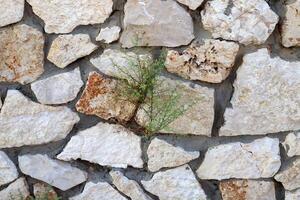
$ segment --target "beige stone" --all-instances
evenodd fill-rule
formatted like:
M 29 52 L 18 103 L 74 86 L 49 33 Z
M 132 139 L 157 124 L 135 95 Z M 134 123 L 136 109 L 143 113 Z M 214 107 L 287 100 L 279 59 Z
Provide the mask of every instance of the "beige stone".
M 189 7 L 190 9 L 195 10 L 202 4 L 204 0 L 176 0 L 179 2 Z
M 99 34 L 96 38 L 96 41 L 103 41 L 108 44 L 113 42 L 119 39 L 121 28 L 117 26 L 112 26 L 114 27 L 108 27 L 101 29 Z
M 287 154 L 289 157 L 298 156 L 300 155 L 300 132 L 296 132 L 298 133 L 291 133 L 286 136 L 285 140 L 282 144 L 285 149 Z
M 46 197 L 47 199 L 48 200 L 57 200 L 58 198 L 58 196 L 54 189 L 50 186 L 46 184 L 42 183 L 35 183 L 33 186 L 33 192 L 36 200 L 37 199 L 42 199 Z
M 0 27 L 8 25 L 14 23 L 18 22 L 22 19 L 24 10 L 24 0 L 0 0 Z
M 30 195 L 27 183 L 24 177 L 18 179 L 12 183 L 7 187 L 4 189 L 0 191 L 0 199 L 3 200 L 20 199 L 26 199 Z
M 286 189 L 285 194 L 285 200 L 299 200 L 300 198 L 300 189 L 299 189 L 292 191 L 287 191 Z
M 282 167 L 282 169 L 277 173 L 275 177 L 274 177 L 276 181 L 281 182 L 285 189 L 288 190 L 292 190 L 300 188 L 300 159 L 298 158 L 295 160 L 294 160 L 291 162 Z

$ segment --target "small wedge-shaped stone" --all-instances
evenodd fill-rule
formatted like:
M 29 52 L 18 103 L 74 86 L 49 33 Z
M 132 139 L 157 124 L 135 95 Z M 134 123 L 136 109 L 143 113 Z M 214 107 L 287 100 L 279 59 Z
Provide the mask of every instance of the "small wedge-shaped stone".
M 291 131 L 300 129 L 300 62 L 289 62 L 277 57 L 271 57 L 267 49 L 263 48 L 244 56 L 242 64 L 237 71 L 237 77 L 234 83 L 234 92 L 231 101 L 232 108 L 227 108 L 224 115 L 225 121 L 224 125 L 220 130 L 220 136 L 252 135 L 262 135 L 270 133 L 274 133 L 284 131 Z
M 108 27 L 101 29 L 99 34 L 96 38 L 96 41 L 103 41 L 108 44 L 113 42 L 119 39 L 119 35 L 120 35 L 121 28 L 117 26 L 112 26 L 114 27 Z
M 107 120 L 111 118 L 115 118 L 119 121 L 128 121 L 133 117 L 136 106 L 128 101 L 119 98 L 117 92 L 116 94 L 116 89 L 118 82 L 117 80 L 106 78 L 103 76 L 96 72 L 90 72 L 87 83 L 83 93 L 79 101 L 77 102 L 76 107 L 77 111 L 89 115 L 95 115 L 102 118 Z
M 279 152 L 279 140 L 266 137 L 264 138 L 255 140 L 250 143 L 244 143 L 238 142 L 226 144 L 221 145 L 209 148 L 205 156 L 204 160 L 200 166 L 197 171 L 198 177 L 201 179 L 215 179 L 219 180 L 233 178 L 251 179 L 264 178 L 268 178 L 273 176 L 279 170 L 281 163 Z
M 165 64 L 168 71 L 172 73 L 175 73 L 184 78 L 192 80 L 199 80 L 207 82 L 215 83 L 219 83 L 226 79 L 230 73 L 234 64 L 235 58 L 239 49 L 239 45 L 233 42 L 222 41 L 218 40 L 206 39 L 208 40 L 204 40 L 204 44 L 193 44 L 181 53 L 174 50 L 169 50 L 167 56 Z
M 295 189 L 300 188 L 300 159 L 298 158 L 287 164 L 279 171 L 274 178 L 279 182 L 281 182 L 286 190 L 293 190 Z
M 18 22 L 22 19 L 24 11 L 24 0 L 0 0 L 0 27 L 8 25 L 14 23 Z
M 187 163 L 190 161 L 199 157 L 200 153 L 195 151 L 193 152 L 189 152 L 180 147 L 176 147 L 164 141 L 157 138 L 156 138 L 151 141 L 151 142 L 147 150 L 148 162 L 148 169 L 152 172 L 160 170 L 161 168 L 168 167 L 176 167 Z
M 263 181 L 251 180 L 227 180 L 225 181 L 221 181 L 219 187 L 221 192 L 222 198 L 222 200 L 276 200 L 275 189 L 274 182 L 270 181 L 266 181 L 262 180 Z
M 72 71 L 55 75 L 39 81 L 37 81 L 31 84 L 31 88 L 40 103 L 45 104 L 61 104 L 66 103 L 75 99 L 80 89 L 83 85 L 83 81 L 81 80 L 81 76 L 79 68 L 77 68 Z
M 179 2 L 189 7 L 190 9 L 195 10 L 201 5 L 204 0 L 176 0 Z
M 120 125 L 99 122 L 98 124 L 92 127 L 85 130 L 79 132 L 77 135 L 73 136 L 64 149 L 63 152 L 58 155 L 58 159 L 64 160 L 68 161 L 72 159 L 76 160 L 77 159 L 86 160 L 93 163 L 96 163 L 103 166 L 107 166 L 125 168 L 129 165 L 138 168 L 143 168 L 143 160 L 141 159 L 142 153 L 141 146 L 141 138 L 136 135 L 132 132 Z
M 32 82 L 38 78 L 44 71 L 44 50 L 43 52 L 44 44 L 44 40 L 43 33 L 36 29 L 32 27 L 25 24 L 18 24 L 13 26 L 5 27 L 0 29 L 0 82 L 18 82 L 22 84 L 26 84 Z
M 48 54 L 47 59 L 53 63 L 58 67 L 60 68 L 64 68 L 70 64 L 78 59 L 88 55 L 98 48 L 98 46 L 92 43 L 88 34 L 78 34 L 74 35 L 70 34 L 68 35 L 61 35 L 56 38 L 52 43 Z
M 185 165 L 180 167 L 162 172 L 158 172 L 154 174 L 151 180 L 147 181 L 142 181 L 144 188 L 151 193 L 159 197 L 160 200 L 173 200 L 177 199 L 180 200 L 205 200 L 207 199 L 205 194 L 199 183 L 195 177 L 193 172 L 188 165 Z
M 58 107 L 46 106 L 33 102 L 24 96 L 23 94 L 16 90 L 8 90 L 7 95 L 0 114 L 0 148 L 20 147 L 26 145 L 33 145 L 42 144 L 63 139 L 64 139 L 74 126 L 79 120 L 78 115 L 65 106 Z
M 85 25 L 103 23 L 110 15 L 112 11 L 113 1 L 111 0 L 75 0 L 50 0 L 52 1 L 44 0 L 26 0 L 32 7 L 34 13 L 42 19 L 45 23 L 45 29 L 46 33 L 68 33 L 72 31 L 76 27 L 79 25 Z
M 18 157 L 18 161 L 20 170 L 25 174 L 42 181 L 47 183 L 52 186 L 56 187 L 64 191 L 69 189 L 77 185 L 86 181 L 87 179 L 87 173 L 77 168 L 73 167 L 68 163 L 62 161 L 51 159 L 46 155 L 39 154 L 35 155 L 23 155 Z
M 124 9 L 125 14 L 124 19 L 124 30 L 121 36 L 120 42 L 122 43 L 122 47 L 130 48 L 134 46 L 161 46 L 174 47 L 189 44 L 194 37 L 193 30 L 193 22 L 190 14 L 175 1 L 171 0 L 162 1 L 160 0 L 143 0 L 139 1 L 133 0 L 128 0 Z
M 210 1 L 206 1 L 205 8 L 201 12 L 203 27 L 212 33 L 213 38 L 222 38 L 228 40 L 232 40 L 237 41 L 246 45 L 252 44 L 256 44 L 256 45 L 264 43 L 272 33 L 278 21 L 278 17 L 271 9 L 268 4 L 265 0 L 221 0 L 223 1 L 215 0 Z
M 124 197 L 109 184 L 105 182 L 97 182 L 99 183 L 88 182 L 85 186 L 83 192 L 80 194 L 76 196 L 69 198 L 71 200 L 128 200 Z
M 6 152 L 0 151 L 0 186 L 11 182 L 18 178 L 18 172 L 15 165 L 14 164 L 5 153 Z
M 285 200 L 299 200 L 300 198 L 300 189 L 299 189 L 292 191 L 287 191 L 286 189 L 285 194 Z
M 115 186 L 116 186 L 118 190 L 127 196 L 130 197 L 131 200 L 152 200 L 152 198 L 145 194 L 145 193 L 141 187 L 136 181 L 128 179 L 122 172 L 116 171 L 111 171 L 110 174 L 111 178 L 112 176 L 112 181 Z
M 284 142 L 282 143 L 289 157 L 298 156 L 300 155 L 300 132 L 296 133 L 291 133 L 287 135 Z
M 30 194 L 29 191 L 28 186 L 26 181 L 24 177 L 18 179 L 12 183 L 6 188 L 0 191 L 0 199 L 3 200 L 10 200 L 27 199 L 27 196 L 28 198 Z

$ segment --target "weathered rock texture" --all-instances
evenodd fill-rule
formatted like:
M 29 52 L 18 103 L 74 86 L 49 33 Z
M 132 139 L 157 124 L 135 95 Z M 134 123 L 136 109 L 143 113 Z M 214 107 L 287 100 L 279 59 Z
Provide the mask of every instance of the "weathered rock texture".
M 22 84 L 26 84 L 32 82 L 38 78 L 44 71 L 44 50 L 43 52 L 44 44 L 44 38 L 42 32 L 30 26 L 23 24 L 18 24 L 13 26 L 5 27 L 0 29 L 0 82 L 18 82 Z M 2 5 L 0 1 L 1 8 L 2 10 Z
M 44 199 L 46 198 L 48 200 L 56 200 L 58 199 L 58 195 L 57 194 L 52 187 L 46 184 L 42 183 L 37 183 L 33 185 L 33 192 L 36 199 Z
M 246 0 L 226 0 L 222 1 L 216 0 L 206 2 L 204 10 L 201 11 L 202 21 L 204 28 L 212 33 L 213 38 L 222 38 L 228 40 L 232 40 L 237 41 L 246 45 L 253 44 L 260 44 L 264 43 L 273 31 L 278 21 L 278 17 L 270 8 L 268 4 L 265 0 L 254 0 L 250 1 Z
M 283 167 L 279 172 L 279 173 L 276 174 L 275 179 L 276 180 L 279 182 L 281 182 L 286 190 L 293 190 L 299 188 L 300 188 L 300 160 L 299 158 L 291 162 L 284 166 Z
M 21 20 L 23 16 L 24 8 L 24 0 L 0 0 L 0 27 L 5 26 L 10 24 L 15 23 Z
M 151 142 L 147 150 L 148 162 L 148 169 L 153 172 L 153 171 L 157 171 L 165 167 L 176 167 L 184 164 L 189 162 L 190 161 L 199 157 L 200 153 L 195 151 L 193 152 L 189 152 L 180 147 L 176 147 L 164 141 L 157 138 L 156 138 L 151 141 Z
M 114 27 L 108 27 L 101 29 L 99 34 L 96 38 L 96 41 L 104 41 L 106 43 L 110 43 L 115 41 L 119 39 L 119 35 L 120 35 L 121 28 L 117 26 L 112 26 Z
M 162 172 L 158 172 L 153 176 L 151 180 L 147 181 L 142 181 L 144 188 L 151 193 L 159 197 L 160 200 L 172 200 L 176 199 L 185 200 L 206 200 L 206 196 L 203 190 L 195 177 L 193 172 L 188 165 L 185 165 L 180 167 Z
M 179 2 L 189 7 L 190 9 L 195 10 L 201 5 L 204 0 L 176 0 Z
M 79 118 L 77 114 L 73 112 L 68 108 L 63 106 L 57 107 L 46 106 L 33 102 L 26 98 L 23 94 L 16 90 L 9 90 L 0 114 L 0 148 L 19 147 L 25 145 L 33 145 L 42 144 L 63 139 L 71 130 L 74 124 L 78 122 Z
M 300 132 L 296 133 L 291 133 L 286 136 L 285 140 L 282 144 L 285 149 L 288 156 L 291 157 L 300 155 Z
M 77 159 L 86 160 L 90 162 L 100 164 L 98 165 L 117 167 L 125 168 L 129 165 L 138 168 L 143 168 L 143 160 L 141 159 L 142 153 L 140 145 L 141 145 L 141 139 L 132 132 L 120 125 L 116 125 L 105 123 L 100 122 L 95 126 L 80 132 L 76 135 L 72 137 L 69 143 L 67 144 L 62 153 L 57 156 L 59 159 L 68 161 L 72 159 Z
M 124 9 L 125 14 L 124 19 L 124 30 L 121 36 L 120 42 L 121 42 L 123 47 L 129 48 L 135 46 L 163 46 L 174 47 L 189 44 L 194 37 L 193 30 L 193 22 L 191 16 L 180 6 L 175 1 L 171 0 L 162 1 L 160 0 L 143 0 L 139 1 L 133 0 L 128 0 Z
M 5 153 L 6 152 L 0 151 L 0 186 L 11 182 L 18 178 L 18 172 L 15 165 L 14 164 L 10 159 Z
M 26 199 L 30 194 L 28 188 L 27 182 L 26 182 L 25 178 L 20 178 L 18 179 L 12 183 L 6 188 L 0 191 L 0 199 L 2 200 Z
M 296 200 L 300 199 L 300 189 L 293 191 L 285 191 L 285 200 Z
M 19 167 L 22 172 L 23 173 L 37 179 L 47 183 L 64 191 L 69 189 L 81 183 L 86 181 L 87 177 L 87 173 L 77 168 L 73 167 L 69 164 L 61 161 L 51 159 L 46 155 L 36 154 L 38 155 L 23 155 L 18 157 Z
M 227 108 L 224 115 L 225 119 L 225 124 L 220 130 L 220 135 L 223 136 L 246 135 L 256 135 L 279 132 L 283 131 L 296 130 L 300 129 L 300 93 L 294 91 L 300 91 L 300 62 L 290 62 L 283 60 L 279 57 L 271 58 L 267 49 L 259 49 L 258 51 L 245 55 L 243 59 L 243 63 L 237 71 L 237 76 L 234 85 L 234 92 L 231 100 L 232 108 Z
M 112 11 L 113 1 L 111 0 L 103 0 L 99 1 L 91 0 L 79 0 L 75 1 L 71 0 L 53 0 L 49 1 L 41 0 L 26 0 L 32 7 L 34 13 L 42 19 L 45 23 L 45 31 L 48 33 L 68 33 L 72 31 L 76 27 L 79 25 L 83 25 L 94 24 L 102 23 L 108 18 Z
M 169 50 L 167 56 L 165 65 L 167 70 L 172 73 L 175 73 L 184 78 L 192 80 L 197 80 L 214 83 L 219 83 L 226 79 L 231 71 L 234 64 L 235 58 L 239 49 L 239 45 L 233 42 L 207 39 L 208 40 L 204 40 L 204 44 L 193 44 L 181 53 L 174 50 Z
M 31 88 L 40 103 L 45 104 L 61 104 L 66 103 L 75 99 L 77 95 L 84 83 L 81 79 L 81 76 L 79 68 L 77 68 L 72 71 L 55 75 L 39 81 L 37 81 L 31 84 Z
M 197 171 L 198 177 L 201 179 L 215 179 L 219 180 L 233 178 L 251 179 L 264 178 L 268 178 L 274 176 L 279 169 L 281 164 L 279 152 L 279 140 L 266 137 L 264 138 L 255 140 L 250 143 L 242 143 L 238 142 L 221 145 L 209 148 L 205 156 L 204 160 L 200 166 Z
M 82 57 L 88 55 L 96 49 L 98 48 L 98 46 L 92 43 L 88 34 L 78 34 L 74 35 L 71 34 L 67 35 L 61 35 L 56 38 L 52 43 L 48 54 L 47 59 L 53 63 L 58 67 L 60 68 L 64 68 L 71 63 Z

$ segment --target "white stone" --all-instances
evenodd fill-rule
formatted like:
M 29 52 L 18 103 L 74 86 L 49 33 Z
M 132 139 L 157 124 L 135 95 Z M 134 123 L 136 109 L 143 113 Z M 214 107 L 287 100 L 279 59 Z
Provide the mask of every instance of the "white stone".
M 55 75 L 39 81 L 37 81 L 31 84 L 31 88 L 40 103 L 45 104 L 61 104 L 66 103 L 75 99 L 77 95 L 84 83 L 81 79 L 81 76 L 79 68 L 77 68 L 72 71 L 59 74 Z
M 125 14 L 124 19 L 124 29 L 120 41 L 123 47 L 129 48 L 135 46 L 161 46 L 174 47 L 189 44 L 194 37 L 193 28 L 193 22 L 189 13 L 175 1 L 171 0 L 162 1 L 160 0 L 142 0 L 138 1 L 134 0 L 128 0 L 124 9 Z
M 267 49 L 260 49 L 255 52 L 245 55 L 243 59 L 243 63 L 237 71 L 237 76 L 234 85 L 234 92 L 231 101 L 232 108 L 227 108 L 224 115 L 225 121 L 224 125 L 220 130 L 220 136 L 250 135 L 260 135 L 285 131 L 291 131 L 300 129 L 300 73 L 300 62 L 289 62 L 277 57 L 271 57 Z
M 69 34 L 67 35 L 60 35 L 56 38 L 55 38 L 50 47 L 50 49 L 47 58 L 50 61 L 60 68 L 64 68 L 70 64 L 78 59 L 88 55 L 96 49 L 98 48 L 98 46 L 92 43 L 89 35 L 87 34 L 77 34 L 75 35 Z
M 124 197 L 119 193 L 109 184 L 105 182 L 97 182 L 99 183 L 88 182 L 85 186 L 85 187 L 82 193 L 76 196 L 69 198 L 71 200 L 115 200 L 128 200 Z
M 108 27 L 101 29 L 99 34 L 96 38 L 96 41 L 103 41 L 108 44 L 113 42 L 119 39 L 121 28 L 117 26 L 112 26 L 114 27 Z
M 296 133 L 291 133 L 287 135 L 284 142 L 282 143 L 289 157 L 298 156 L 300 155 L 300 132 Z
M 213 179 L 220 180 L 232 178 L 252 179 L 263 178 L 268 178 L 274 176 L 281 166 L 281 162 L 279 152 L 279 140 L 266 137 L 264 138 L 255 140 L 250 143 L 244 143 L 238 142 L 220 145 L 213 147 L 209 148 L 205 155 L 204 160 L 200 166 L 197 171 L 198 177 L 201 179 Z
M 14 164 L 5 153 L 6 152 L 0 151 L 0 186 L 11 182 L 18 178 L 18 172 L 15 165 Z
M 34 13 L 42 19 L 45 23 L 45 33 L 68 33 L 72 31 L 76 27 L 79 25 L 83 25 L 96 24 L 102 23 L 109 17 L 112 12 L 113 0 L 102 0 L 98 1 L 92 0 L 75 0 L 77 1 L 69 0 L 50 0 L 52 1 L 44 0 L 26 0 L 32 7 Z
M 87 173 L 77 168 L 73 167 L 68 163 L 61 161 L 52 159 L 45 155 L 39 154 L 34 155 L 23 155 L 18 157 L 19 167 L 22 172 L 23 173 L 37 179 L 47 183 L 52 186 L 56 187 L 64 191 L 69 189 L 77 185 L 86 181 L 87 179 Z
M 30 194 L 28 188 L 27 182 L 26 181 L 24 177 L 18 179 L 12 183 L 6 188 L 0 191 L 0 199 L 3 200 L 14 200 L 23 199 L 21 200 L 28 198 Z
M 14 23 L 18 22 L 22 19 L 24 11 L 24 0 L 0 0 L 0 27 L 8 25 Z
M 145 194 L 143 190 L 139 184 L 136 181 L 128 179 L 124 174 L 118 171 L 111 171 L 110 174 L 111 178 L 112 176 L 112 181 L 115 186 L 116 186 L 118 190 L 127 196 L 130 197 L 131 200 L 152 200 L 152 198 Z
M 84 160 L 104 166 L 107 166 L 123 168 L 127 168 L 128 165 L 138 168 L 143 168 L 143 161 L 141 158 L 142 154 L 141 147 L 141 138 L 132 132 L 120 125 L 115 124 L 111 124 L 99 122 L 98 124 L 92 127 L 85 130 L 79 132 L 77 135 L 73 136 L 64 149 L 56 158 L 67 161 L 74 159 L 74 160 L 79 159 Z
M 282 169 L 277 173 L 275 177 L 274 177 L 276 181 L 281 182 L 285 189 L 288 190 L 293 190 L 299 188 L 300 188 L 300 160 L 299 158 L 295 160 L 294 160 L 291 162 L 282 167 Z
M 294 191 L 287 191 L 286 189 L 285 194 L 285 200 L 299 200 L 300 198 L 300 189 L 298 189 Z
M 202 4 L 204 0 L 176 0 L 179 2 L 189 7 L 190 9 L 195 10 Z
M 168 167 L 176 167 L 187 163 L 199 157 L 200 153 L 196 151 L 190 152 L 184 150 L 183 148 L 174 146 L 164 141 L 157 138 L 154 138 L 151 142 L 147 150 L 148 160 L 148 169 L 152 172 L 160 170 L 161 168 Z
M 8 90 L 7 95 L 0 114 L 0 148 L 19 147 L 25 145 L 33 145 L 42 144 L 63 139 L 64 139 L 74 126 L 79 120 L 78 115 L 65 106 L 55 107 L 42 105 L 31 101 L 18 91 L 16 90 Z
M 278 21 L 278 17 L 270 8 L 268 4 L 265 0 L 223 0 L 221 1 L 217 0 L 207 1 L 205 8 L 201 11 L 202 23 L 204 28 L 212 33 L 212 38 L 222 38 L 228 40 L 234 40 L 246 45 L 252 44 L 256 44 L 256 45 L 264 43 L 272 33 Z
M 144 188 L 151 193 L 159 197 L 160 200 L 176 200 L 174 199 L 183 200 L 205 200 L 207 199 L 205 194 L 199 183 L 195 177 L 193 172 L 188 165 L 185 165 L 180 167 L 161 172 L 157 172 L 157 173 L 153 175 L 152 179 L 148 181 L 142 181 Z

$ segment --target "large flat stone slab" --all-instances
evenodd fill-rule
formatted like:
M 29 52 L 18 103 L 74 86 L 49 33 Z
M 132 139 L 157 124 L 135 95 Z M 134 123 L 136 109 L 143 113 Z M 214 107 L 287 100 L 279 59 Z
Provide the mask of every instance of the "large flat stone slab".
M 8 25 L 14 23 L 18 22 L 22 19 L 24 11 L 24 0 L 0 0 L 0 27 Z

